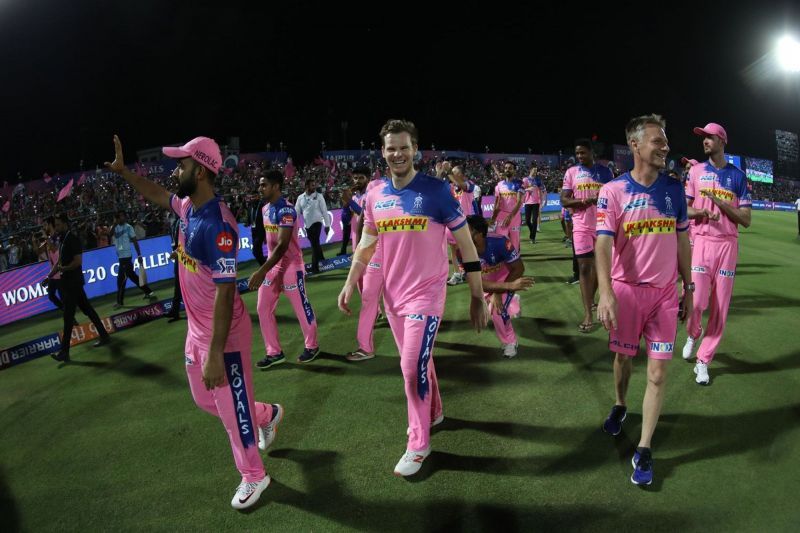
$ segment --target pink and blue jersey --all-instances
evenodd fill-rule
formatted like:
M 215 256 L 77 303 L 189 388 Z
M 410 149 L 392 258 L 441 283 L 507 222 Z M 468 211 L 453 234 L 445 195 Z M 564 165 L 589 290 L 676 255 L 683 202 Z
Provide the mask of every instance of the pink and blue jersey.
M 542 202 L 542 194 L 544 187 L 541 179 L 538 176 L 533 178 L 529 177 L 525 177 L 522 181 L 523 189 L 525 192 L 523 202 L 524 205 L 541 204 Z
M 214 306 L 217 283 L 235 283 L 237 273 L 238 225 L 228 206 L 219 198 L 215 197 L 195 210 L 189 197 L 182 199 L 172 194 L 169 205 L 180 219 L 180 229 L 176 251 L 180 267 L 179 280 L 188 319 L 188 330 L 186 342 L 187 353 L 191 353 L 190 347 L 197 346 L 207 349 L 211 342 L 214 317 Z M 250 317 L 239 294 L 235 290 L 231 324 L 225 350 L 236 351 L 243 341 L 239 338 L 246 335 L 249 346 L 251 332 Z
M 581 200 L 597 198 L 601 187 L 613 179 L 613 174 L 608 167 L 596 164 L 591 167 L 586 167 L 582 165 L 576 165 L 567 169 L 564 176 L 562 191 L 572 191 L 574 198 Z M 576 207 L 572 209 L 573 230 L 579 232 L 583 231 L 594 232 L 596 221 L 596 207 L 593 203 L 585 207 Z
M 481 265 L 482 278 L 487 281 L 505 281 L 510 271 L 507 264 L 512 263 L 520 259 L 519 253 L 513 246 L 510 240 L 501 236 L 495 236 L 489 235 L 486 239 L 485 251 L 479 257 Z
M 364 212 L 364 226 L 378 233 L 378 243 L 382 252 L 382 272 L 384 279 L 384 300 L 388 313 L 398 316 L 407 315 L 424 315 L 441 316 L 444 308 L 448 263 L 446 248 L 445 227 L 454 231 L 466 224 L 466 219 L 458 203 L 451 194 L 449 185 L 441 180 L 418 172 L 404 189 L 395 189 L 390 179 L 386 179 L 369 189 L 366 196 Z
M 475 186 L 472 181 L 466 180 L 466 189 L 464 190 L 454 184 L 451 184 L 451 191 L 453 196 L 459 204 L 464 214 L 469 215 L 476 214 L 474 211 L 474 196 Z
M 751 207 L 752 202 L 745 173 L 730 163 L 721 169 L 716 169 L 709 161 L 692 166 L 690 170 L 686 190 L 686 198 L 693 201 L 691 206 L 696 209 L 707 209 L 720 215 L 719 220 L 715 221 L 708 219 L 701 221 L 695 220 L 693 235 L 726 238 L 738 238 L 738 225 L 723 213 L 711 200 L 712 196 L 727 202 L 734 208 Z
M 498 206 L 498 211 L 501 213 L 512 213 L 516 207 L 519 199 L 523 191 L 522 181 L 515 179 L 511 181 L 503 180 L 498 183 L 495 188 L 495 193 L 496 201 L 499 201 Z
M 683 187 L 680 182 L 660 173 L 654 184 L 647 188 L 637 182 L 627 173 L 602 186 L 598 196 L 596 226 L 598 235 L 608 235 L 614 238 L 613 246 L 611 279 L 633 285 L 661 288 L 674 284 L 677 277 L 678 265 L 677 257 L 678 245 L 677 233 L 688 230 L 687 209 Z
M 271 255 L 278 244 L 278 234 L 280 228 L 290 228 L 292 236 L 288 247 L 282 258 L 273 268 L 281 272 L 295 266 L 304 264 L 298 236 L 298 217 L 295 209 L 283 196 L 273 204 L 266 204 L 262 209 L 263 224 L 265 229 L 268 252 Z

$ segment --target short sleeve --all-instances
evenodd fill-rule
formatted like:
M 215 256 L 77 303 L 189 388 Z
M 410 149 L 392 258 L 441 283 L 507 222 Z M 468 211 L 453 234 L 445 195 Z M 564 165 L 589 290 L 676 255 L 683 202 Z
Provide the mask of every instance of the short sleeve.
M 573 181 L 571 169 L 568 169 L 565 173 L 563 179 L 562 190 L 566 191 L 569 190 L 569 191 L 573 190 Z
M 365 228 L 369 228 L 375 232 L 377 232 L 372 207 L 374 204 L 373 198 L 375 193 L 369 192 L 364 196 L 363 203 L 363 223 Z M 374 191 L 375 187 L 371 190 Z
M 676 228 L 678 232 L 685 231 L 689 229 L 688 209 L 684 191 L 682 186 L 675 187 L 677 188 L 679 195 L 679 199 L 677 203 L 676 218 Z
M 504 263 L 512 263 L 520 259 L 519 251 L 514 248 L 513 244 L 507 237 L 504 244 L 503 259 Z
M 597 235 L 608 235 L 614 237 L 617 231 L 619 222 L 619 216 L 617 203 L 612 191 L 611 187 L 604 185 L 600 191 L 597 202 L 597 208 L 596 229 Z
M 279 227 L 286 228 L 292 228 L 295 226 L 297 219 L 297 214 L 295 208 L 291 206 L 287 205 L 279 210 L 276 215 L 276 222 Z
M 135 239 L 136 237 L 135 232 L 132 226 L 128 225 L 127 224 L 127 229 L 128 237 L 131 239 Z
M 439 222 L 447 226 L 451 231 L 455 231 L 466 223 L 466 219 L 459 203 L 450 192 L 450 186 L 442 181 L 440 188 L 435 189 L 436 201 L 440 208 L 439 213 Z
M 208 222 L 204 234 L 204 240 L 205 252 L 202 260 L 212 273 L 212 280 L 217 283 L 235 282 L 237 273 L 238 234 L 236 229 L 222 219 Z
M 689 171 L 686 185 L 685 190 L 685 195 L 688 200 L 693 200 L 696 196 L 696 178 L 694 170 L 695 167 L 691 167 Z
M 738 204 L 739 207 L 751 207 L 752 203 L 750 191 L 748 189 L 746 176 L 742 173 L 740 173 L 740 178 L 738 190 L 737 195 L 739 199 Z
M 184 202 L 173 193 L 170 197 L 170 207 L 174 213 L 181 217 L 183 216 L 183 208 Z

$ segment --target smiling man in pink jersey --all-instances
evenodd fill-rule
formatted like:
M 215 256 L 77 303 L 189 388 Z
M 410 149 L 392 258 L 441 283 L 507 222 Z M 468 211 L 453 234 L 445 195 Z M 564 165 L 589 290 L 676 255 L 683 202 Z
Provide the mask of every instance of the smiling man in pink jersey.
M 380 240 L 376 244 L 375 252 L 369 260 L 363 277 L 358 281 L 358 287 L 361 297 L 361 303 L 356 336 L 358 348 L 345 356 L 348 361 L 355 362 L 371 359 L 375 357 L 374 340 L 374 326 L 379 315 L 380 301 L 384 285 L 383 276 L 381 271 L 382 255 Z M 381 178 L 369 182 L 365 188 L 365 192 L 361 199 L 361 209 L 362 215 L 359 219 L 357 228 L 359 240 L 363 231 L 363 210 L 365 205 L 366 195 L 372 188 L 387 183 Z M 354 256 L 357 249 L 357 243 L 353 243 Z
M 284 181 L 281 171 L 272 170 L 260 179 L 259 189 L 265 202 L 262 212 L 269 257 L 250 277 L 248 283 L 249 290 L 258 290 L 257 310 L 266 352 L 266 356 L 255 365 L 262 370 L 286 361 L 280 343 L 275 313 L 280 293 L 285 294 L 292 306 L 304 336 L 305 346 L 297 361 L 304 364 L 312 361 L 319 353 L 316 316 L 307 297 L 305 287 L 305 267 L 298 237 L 299 224 L 296 209 L 283 198 L 281 191 Z
M 524 192 L 523 204 L 525 207 L 525 223 L 529 230 L 529 237 L 532 244 L 535 244 L 538 229 L 540 214 L 540 205 L 543 199 L 546 199 L 546 191 L 543 183 L 541 179 L 538 175 L 538 170 L 536 166 L 532 165 L 528 176 L 522 180 L 522 184 Z
M 177 159 L 179 187 L 176 194 L 171 194 L 161 186 L 130 171 L 124 164 L 121 142 L 115 134 L 115 160 L 105 165 L 128 181 L 146 200 L 173 211 L 180 219 L 179 243 L 176 251 L 181 270 L 179 278 L 188 320 L 188 330 L 185 345 L 185 364 L 192 396 L 199 407 L 221 420 L 228 435 L 236 466 L 243 478 L 230 504 L 235 508 L 242 509 L 252 506 L 270 483 L 270 477 L 266 474 L 258 449 L 265 449 L 272 441 L 283 411 L 280 405 L 255 402 L 251 366 L 252 325 L 246 308 L 238 293 L 236 285 L 238 238 L 236 221 L 226 204 L 214 194 L 214 182 L 222 160 L 218 145 L 212 138 L 198 137 L 179 147 L 166 147 L 162 150 L 166 156 Z
M 697 288 L 694 297 L 694 310 L 687 323 L 688 337 L 683 349 L 683 359 L 690 360 L 697 338 L 704 337 L 697 352 L 697 362 L 694 369 L 696 383 L 706 386 L 709 382 L 708 366 L 713 359 L 724 330 L 733 289 L 738 252 L 738 224 L 748 228 L 751 223 L 751 199 L 745 174 L 735 166 L 726 162 L 724 151 L 728 138 L 725 129 L 717 123 L 709 123 L 704 128 L 694 127 L 694 133 L 703 136 L 704 153 L 709 156 L 709 161 L 691 166 L 686 195 L 689 206 L 695 210 L 702 210 L 717 216 L 696 219 L 693 237 L 694 243 L 691 268 L 693 280 Z M 702 329 L 702 314 L 708 308 L 709 314 L 706 330 Z
M 616 402 L 603 425 L 604 432 L 619 435 L 627 413 L 626 394 L 632 370 L 632 358 L 637 355 L 641 337 L 645 338 L 647 356 L 647 385 L 642 406 L 642 425 L 641 436 L 633 458 L 634 471 L 630 479 L 634 484 L 649 485 L 653 479 L 651 440 L 660 414 L 665 392 L 667 365 L 672 357 L 679 313 L 679 304 L 675 281 L 679 271 L 686 291 L 692 291 L 690 264 L 691 253 L 687 237 L 688 222 L 684 191 L 680 182 L 663 173 L 669 148 L 664 130 L 665 124 L 659 115 L 647 115 L 632 119 L 626 127 L 626 137 L 634 157 L 634 169 L 603 186 L 597 200 L 597 267 L 600 290 L 598 317 L 609 332 L 609 348 L 615 353 L 614 370 Z M 691 298 L 689 294 L 680 316 L 683 320 L 691 310 Z
M 577 259 L 579 271 L 579 280 L 584 311 L 584 317 L 578 327 L 580 332 L 589 334 L 594 324 L 592 313 L 595 293 L 597 292 L 597 273 L 595 268 L 594 251 L 596 236 L 596 206 L 598 194 L 601 187 L 613 179 L 613 174 L 608 167 L 595 163 L 592 143 L 587 138 L 576 141 L 575 156 L 578 163 L 567 170 L 564 176 L 561 197 L 562 206 L 572 210 L 572 238 L 574 253 Z
M 417 172 L 412 165 L 418 150 L 418 134 L 413 123 L 402 120 L 390 120 L 381 128 L 382 154 L 388 164 L 391 177 L 367 192 L 364 213 L 364 230 L 347 280 L 338 298 L 339 309 L 350 315 L 349 302 L 379 240 L 382 248 L 383 260 L 381 267 L 384 281 L 384 301 L 390 325 L 400 354 L 408 411 L 408 440 L 405 452 L 393 470 L 396 476 L 408 476 L 417 473 L 430 451 L 430 428 L 433 422 L 442 420 L 442 408 L 432 354 L 434 341 L 444 308 L 448 267 L 447 263 L 445 229 L 451 229 L 461 252 L 471 292 L 470 315 L 474 327 L 478 330 L 486 325 L 488 319 L 480 277 L 480 263 L 466 226 L 466 221 L 447 184 L 440 179 Z
M 520 250 L 521 209 L 523 198 L 522 181 L 516 178 L 517 166 L 513 161 L 504 162 L 502 174 L 503 178 L 495 187 L 495 202 L 490 224 L 494 227 L 494 233 L 508 237 L 515 249 Z
M 501 236 L 488 236 L 488 224 L 481 215 L 469 215 L 467 219 L 472 239 L 480 258 L 483 286 L 497 337 L 500 341 L 503 357 L 512 358 L 517 355 L 518 342 L 511 320 L 520 314 L 519 296 L 514 292 L 526 290 L 534 284 L 533 278 L 521 276 L 524 272 L 524 264 L 520 258 L 519 252 L 513 248 L 509 239 Z

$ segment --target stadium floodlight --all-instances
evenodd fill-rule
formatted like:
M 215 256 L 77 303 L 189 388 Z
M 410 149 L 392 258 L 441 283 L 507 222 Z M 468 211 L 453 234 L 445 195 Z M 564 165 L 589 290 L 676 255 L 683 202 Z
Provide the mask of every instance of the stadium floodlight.
M 792 36 L 784 36 L 779 41 L 777 47 L 777 54 L 778 62 L 784 70 L 791 72 L 800 72 L 800 44 Z

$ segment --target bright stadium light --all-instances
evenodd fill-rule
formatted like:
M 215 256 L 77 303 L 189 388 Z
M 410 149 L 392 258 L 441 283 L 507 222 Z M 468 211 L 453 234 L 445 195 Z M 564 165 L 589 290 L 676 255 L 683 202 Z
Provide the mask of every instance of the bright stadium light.
M 785 36 L 779 40 L 777 48 L 777 54 L 778 62 L 784 70 L 791 72 L 800 72 L 800 43 L 790 36 Z

